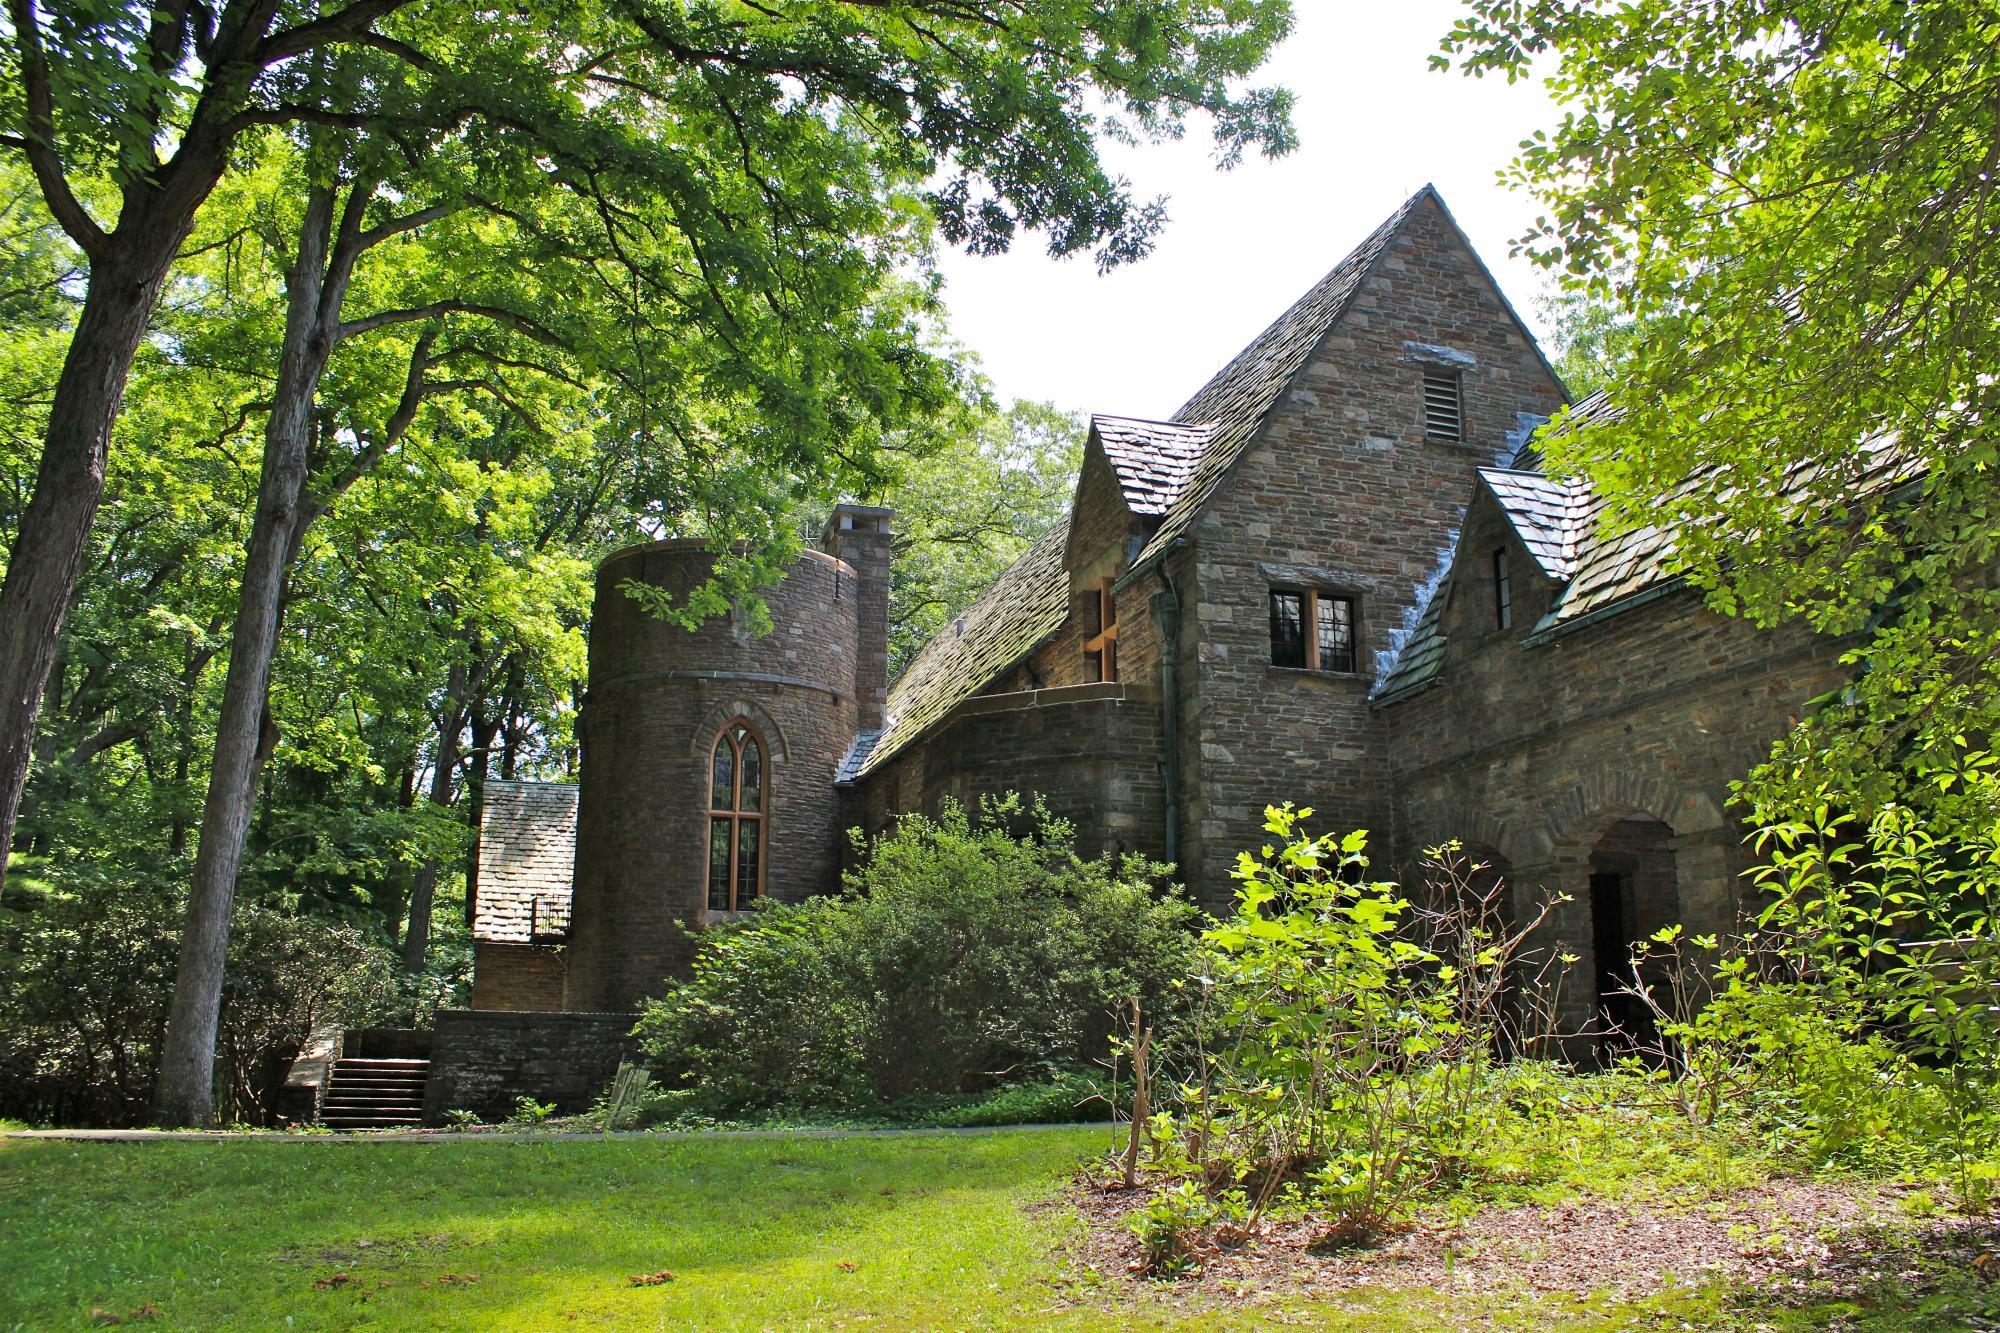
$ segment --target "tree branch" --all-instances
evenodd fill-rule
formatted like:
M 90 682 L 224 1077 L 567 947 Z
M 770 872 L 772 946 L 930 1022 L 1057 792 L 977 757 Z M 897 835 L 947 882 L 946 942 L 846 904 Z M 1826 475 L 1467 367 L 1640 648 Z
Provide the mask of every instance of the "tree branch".
M 53 218 L 94 262 L 109 257 L 109 237 L 102 227 L 92 218 L 71 189 L 55 147 L 55 135 L 47 58 L 42 46 L 34 0 L 9 0 L 9 13 L 20 48 L 20 61 L 25 107 L 25 132 L 20 141 Z

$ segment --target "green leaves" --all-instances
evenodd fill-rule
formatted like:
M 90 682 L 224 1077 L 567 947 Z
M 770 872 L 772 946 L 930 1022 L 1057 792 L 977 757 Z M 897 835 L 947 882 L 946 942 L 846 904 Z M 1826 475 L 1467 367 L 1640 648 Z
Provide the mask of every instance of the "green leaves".
M 1544 438 L 1553 466 L 1590 476 L 1616 529 L 1661 525 L 1674 533 L 1673 560 L 1721 611 L 1767 625 L 1796 621 L 1826 635 L 1860 636 L 1860 675 L 1843 700 L 1818 710 L 1757 776 L 1749 795 L 1773 819 L 1827 783 L 1862 810 L 1914 798 L 1946 823 L 1973 817 L 1955 789 L 1952 736 L 1990 733 L 2000 711 L 2000 599 L 1984 574 L 2000 552 L 1989 474 L 2000 438 L 2000 403 L 1989 371 L 2000 321 L 2000 250 L 1990 222 L 2000 107 L 1989 91 L 2000 9 L 1941 0 L 1769 5 L 1761 0 L 1543 0 L 1526 4 L 1473 0 L 1444 43 L 1442 62 L 1475 74 L 1545 72 L 1564 119 L 1525 145 L 1508 175 L 1547 208 L 1520 247 L 1561 274 L 1574 298 L 1610 304 L 1612 329 L 1641 338 L 1608 376 L 1623 421 Z

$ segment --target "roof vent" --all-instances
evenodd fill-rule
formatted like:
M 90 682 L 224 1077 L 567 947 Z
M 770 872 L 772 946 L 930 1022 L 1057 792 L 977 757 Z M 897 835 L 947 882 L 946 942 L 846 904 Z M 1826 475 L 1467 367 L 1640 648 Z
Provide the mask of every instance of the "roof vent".
M 1463 407 L 1461 375 L 1457 370 L 1427 365 L 1423 369 L 1423 398 L 1425 433 L 1428 438 L 1458 442 L 1464 439 Z

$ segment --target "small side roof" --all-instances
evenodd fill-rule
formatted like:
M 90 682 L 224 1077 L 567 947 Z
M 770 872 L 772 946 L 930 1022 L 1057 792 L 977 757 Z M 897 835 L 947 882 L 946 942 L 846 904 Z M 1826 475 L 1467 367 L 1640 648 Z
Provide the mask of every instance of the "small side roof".
M 480 812 L 472 934 L 476 941 L 529 944 L 535 935 L 558 931 L 569 922 L 573 883 L 579 787 L 574 783 L 488 781 L 484 784 Z
M 1210 423 L 1190 424 L 1094 414 L 1090 424 L 1116 477 L 1128 508 L 1136 515 L 1155 517 L 1166 514 L 1194 474 L 1209 444 L 1214 429 Z
M 1579 482 L 1555 480 L 1537 472 L 1481 468 L 1479 478 L 1501 507 L 1519 537 L 1547 576 L 1561 583 L 1574 575 L 1589 494 Z
M 1069 581 L 1062 563 L 1070 525 L 1067 517 L 1048 530 L 955 621 L 924 646 L 888 690 L 886 726 L 846 778 L 859 778 L 881 766 L 964 700 L 976 694 L 1060 630 L 1068 613 Z
M 1481 469 L 1480 477 L 1545 573 L 1559 585 L 1550 610 L 1532 630 L 1530 644 L 1637 605 L 1673 584 L 1674 530 L 1654 522 L 1607 534 L 1602 527 L 1604 501 L 1585 480 L 1547 477 L 1537 436 L 1517 452 L 1512 469 Z M 1448 640 L 1439 627 L 1448 579 L 1439 580 L 1408 638 L 1376 686 L 1375 698 L 1385 701 L 1410 692 L 1436 678 L 1443 666 Z M 1852 483 L 1856 494 L 1868 494 L 1908 479 L 1911 471 L 1890 438 L 1873 436 L 1856 447 L 1864 465 Z M 1573 405 L 1557 424 L 1558 431 L 1580 430 L 1619 420 L 1624 413 L 1601 391 Z M 1793 494 L 1803 489 L 1811 473 L 1800 470 L 1781 483 Z M 1682 491 L 1696 483 L 1692 477 L 1677 485 Z

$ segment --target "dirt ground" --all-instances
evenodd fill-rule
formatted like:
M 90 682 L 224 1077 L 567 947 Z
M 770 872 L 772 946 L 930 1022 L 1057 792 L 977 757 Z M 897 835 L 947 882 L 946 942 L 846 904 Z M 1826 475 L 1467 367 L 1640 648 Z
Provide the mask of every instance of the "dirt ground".
M 1206 1244 L 1198 1271 L 1173 1283 L 1190 1297 L 1244 1305 L 1295 1296 L 1322 1297 L 1362 1288 L 1481 1292 L 1507 1289 L 1642 1298 L 1667 1288 L 1725 1282 L 1771 1301 L 1805 1303 L 1854 1296 L 1890 1283 L 1911 1292 L 1929 1289 L 1947 1275 L 1969 1271 L 2000 1280 L 2000 1214 L 1931 1213 L 1895 1188 L 1787 1179 L 1744 1190 L 1720 1201 L 1624 1203 L 1595 1199 L 1550 1206 L 1489 1206 L 1461 1220 L 1435 1219 L 1420 1222 L 1372 1247 L 1328 1250 L 1321 1242 L 1327 1228 L 1317 1219 L 1270 1221 L 1238 1245 Z M 1106 1279 L 1140 1282 L 1138 1244 L 1125 1221 L 1146 1196 L 1080 1178 L 1068 1197 L 1088 1222 L 1081 1263 Z

